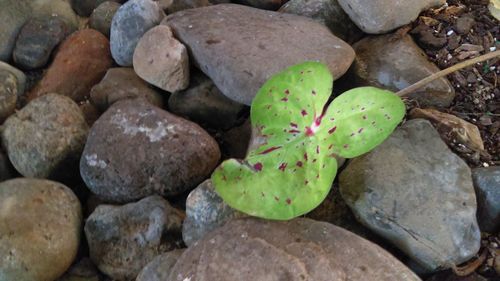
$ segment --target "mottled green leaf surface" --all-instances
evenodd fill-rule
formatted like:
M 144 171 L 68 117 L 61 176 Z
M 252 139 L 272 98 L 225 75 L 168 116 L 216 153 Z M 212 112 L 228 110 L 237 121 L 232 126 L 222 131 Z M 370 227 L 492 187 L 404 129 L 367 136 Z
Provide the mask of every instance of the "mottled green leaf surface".
M 367 152 L 386 139 L 405 115 L 405 107 L 400 98 L 390 92 L 371 87 L 364 87 L 351 90 L 336 98 L 327 108 L 327 101 L 331 94 L 333 79 L 327 67 L 318 62 L 307 62 L 289 68 L 268 80 L 259 91 L 252 103 L 251 116 L 253 134 L 252 141 L 247 157 L 243 160 L 230 159 L 222 163 L 212 175 L 212 180 L 218 193 L 231 207 L 251 215 L 271 219 L 290 219 L 309 212 L 321 203 L 328 193 L 337 171 L 336 154 L 346 158 L 355 157 Z

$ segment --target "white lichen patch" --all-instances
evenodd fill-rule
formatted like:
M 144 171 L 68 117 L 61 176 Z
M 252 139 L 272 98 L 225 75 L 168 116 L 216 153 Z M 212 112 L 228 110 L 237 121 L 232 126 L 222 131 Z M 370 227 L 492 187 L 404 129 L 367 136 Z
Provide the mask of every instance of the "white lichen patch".
M 161 140 L 169 134 L 172 133 L 176 133 L 175 129 L 176 126 L 171 124 L 167 124 L 161 121 L 157 121 L 155 127 L 151 127 L 143 125 L 137 125 L 138 122 L 131 122 L 125 115 L 121 114 L 116 114 L 111 118 L 111 122 L 116 125 L 122 130 L 124 134 L 128 135 L 135 136 L 140 133 L 144 134 L 148 137 L 150 142 L 156 142 Z
M 90 155 L 86 155 L 85 158 L 87 162 L 88 165 L 92 167 L 98 167 L 102 169 L 106 168 L 107 166 L 106 162 L 102 160 L 98 159 L 98 158 L 97 154 L 92 154 Z

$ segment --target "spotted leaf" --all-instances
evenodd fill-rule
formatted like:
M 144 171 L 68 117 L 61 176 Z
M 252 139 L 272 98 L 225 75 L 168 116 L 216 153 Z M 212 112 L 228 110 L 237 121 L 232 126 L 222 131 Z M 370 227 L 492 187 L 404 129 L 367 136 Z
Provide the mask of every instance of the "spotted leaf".
M 271 219 L 290 219 L 309 212 L 320 204 L 328 193 L 337 171 L 336 154 L 346 157 L 354 157 L 368 151 L 381 142 L 392 132 L 404 115 L 404 105 L 399 98 L 392 93 L 374 88 L 358 88 L 341 95 L 327 107 L 327 101 L 331 94 L 333 79 L 327 67 L 319 62 L 307 62 L 289 68 L 269 79 L 262 87 L 254 99 L 251 107 L 252 139 L 247 156 L 244 160 L 231 159 L 222 163 L 212 175 L 212 180 L 218 193 L 231 207 L 251 215 Z

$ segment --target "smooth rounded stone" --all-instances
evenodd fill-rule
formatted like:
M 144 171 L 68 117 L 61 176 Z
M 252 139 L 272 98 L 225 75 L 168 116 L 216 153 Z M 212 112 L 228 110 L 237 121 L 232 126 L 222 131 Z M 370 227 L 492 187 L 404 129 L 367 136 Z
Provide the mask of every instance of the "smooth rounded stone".
M 17 39 L 13 53 L 13 59 L 16 65 L 23 69 L 29 70 L 42 67 L 46 65 L 52 52 L 59 43 L 65 38 L 68 33 L 68 29 L 64 21 L 57 17 L 47 17 L 49 18 L 37 19 L 30 19 L 22 28 Z
M 112 60 L 109 49 L 109 42 L 107 38 L 96 30 L 90 29 L 83 29 L 72 34 L 61 44 L 53 62 L 47 70 L 43 77 L 28 94 L 28 101 L 51 92 L 67 96 L 76 101 L 83 101 L 88 97 L 91 88 L 101 80 L 112 64 Z
M 151 28 L 159 24 L 163 17 L 163 12 L 157 4 L 157 3 L 151 0 L 131 0 L 128 1 L 118 9 L 112 20 L 110 35 L 110 44 L 112 56 L 118 65 L 125 66 L 131 66 L 132 64 L 134 51 L 141 37 Z
M 159 196 L 151 196 L 134 203 L 130 203 L 122 206 L 106 205 L 100 205 L 88 218 L 84 228 L 89 247 L 91 259 L 98 267 L 101 272 L 116 280 L 133 280 L 141 270 L 147 264 L 160 254 L 170 251 L 179 246 L 180 241 L 182 218 L 182 212 L 170 206 L 168 202 Z
M 478 203 L 478 220 L 480 228 L 483 231 L 491 233 L 495 233 L 500 227 L 500 166 L 493 166 L 495 167 L 481 168 L 477 168 L 472 171 L 472 175 Z
M 231 128 L 242 121 L 242 113 L 247 107 L 239 103 L 233 101 L 223 95 L 210 79 L 201 72 L 197 71 L 191 78 L 190 85 L 187 90 L 175 93 L 170 96 L 168 102 L 169 110 L 177 115 L 184 116 L 195 122 L 212 128 L 227 129 Z
M 159 107 L 163 107 L 163 96 L 150 86 L 136 74 L 132 68 L 119 67 L 109 69 L 103 79 L 96 85 L 92 89 L 90 93 L 90 98 L 92 102 L 99 110 L 104 111 L 115 102 L 124 99 L 142 97 L 149 101 L 152 104 Z
M 71 265 L 77 253 L 79 244 L 82 220 L 81 207 L 77 198 L 69 188 L 57 182 L 39 179 L 18 178 L 6 181 L 0 183 L 0 254 L 0 280 L 51 281 L 62 275 Z
M 213 4 L 218 4 L 213 1 L 205 0 L 170 0 L 170 4 L 166 5 L 169 0 L 162 0 L 158 1 L 161 6 L 166 7 L 165 9 L 168 14 L 172 14 L 179 11 L 196 8 L 209 6 Z
M 71 5 L 74 11 L 79 15 L 83 17 L 89 17 L 97 7 L 106 2 L 111 2 L 119 4 L 120 3 L 125 1 L 123 0 L 69 0 L 71 1 Z
M 133 57 L 133 67 L 138 76 L 151 84 L 171 93 L 186 89 L 189 84 L 189 60 L 186 47 L 173 37 L 172 30 L 167 26 L 161 25 L 152 28 L 144 34 L 137 44 Z
M 96 267 L 88 257 L 85 257 L 75 264 L 70 267 L 69 270 L 60 278 L 56 281 L 102 281 L 103 279 Z
M 311 18 L 320 23 L 328 27 L 334 35 L 348 42 L 355 41 L 361 37 L 363 33 L 350 19 L 339 4 L 337 0 L 290 0 L 279 9 L 279 12 L 295 14 Z
M 334 36 L 327 27 L 308 18 L 295 15 L 262 10 L 234 4 L 220 4 L 212 6 L 187 10 L 176 13 L 167 17 L 162 23 L 170 26 L 179 40 L 187 46 L 190 51 L 190 59 L 210 78 L 222 93 L 234 101 L 244 104 L 249 105 L 261 86 L 273 75 L 292 65 L 306 61 L 320 61 L 327 64 L 334 78 L 338 78 L 347 71 L 355 56 L 354 52 L 348 44 Z M 206 32 L 207 28 L 211 31 Z
M 91 191 L 102 199 L 117 202 L 127 202 L 155 194 L 170 196 L 176 195 L 191 189 L 207 178 L 218 163 L 220 156 L 219 147 L 212 137 L 196 124 L 176 116 L 152 105 L 143 99 L 127 99 L 115 103 L 100 117 L 91 129 L 80 163 L 80 171 L 83 179 Z
M 67 97 L 55 94 L 48 94 L 31 102 L 6 120 L 1 133 L 2 142 L 13 165 L 19 173 L 26 177 L 49 178 L 60 178 L 72 175 L 77 169 L 77 163 L 85 143 L 88 131 L 88 126 L 81 111 L 76 103 Z
M 58 17 L 65 22 L 70 31 L 76 31 L 79 26 L 79 21 L 78 17 L 75 12 L 72 8 L 69 0 L 30 0 L 31 5 L 33 13 L 33 17 L 37 18 L 41 18 Z
M 182 234 L 184 243 L 189 247 L 213 230 L 223 225 L 228 221 L 234 218 L 244 217 L 246 215 L 228 206 L 223 200 L 215 191 L 215 189 L 210 179 L 208 179 L 202 183 L 189 194 L 186 201 L 186 217 L 183 224 Z
M 116 12 L 120 8 L 121 4 L 113 1 L 106 1 L 99 5 L 92 13 L 89 19 L 89 23 L 90 27 L 100 32 L 109 38 L 110 36 L 110 32 L 112 20 Z
M 17 83 L 17 95 L 20 96 L 24 94 L 27 82 L 27 78 L 25 74 L 23 72 L 16 68 L 4 62 L 0 61 L 0 71 L 5 71 L 9 72 L 15 76 Z
M 399 38 L 394 35 L 387 35 L 367 37 L 358 42 L 353 46 L 356 52 L 356 57 L 349 73 L 348 78 L 352 78 L 355 84 L 374 86 L 390 90 L 396 92 L 405 88 L 422 79 L 434 74 L 440 70 L 437 66 L 427 60 L 427 56 L 415 43 L 409 35 Z M 409 98 L 417 100 L 421 106 L 426 106 L 449 107 L 455 96 L 455 90 L 446 78 L 441 78 L 430 83 L 418 90 L 408 96 Z
M 14 113 L 16 107 L 18 90 L 17 79 L 15 75 L 8 71 L 0 69 L 0 124 L 4 122 L 10 115 Z
M 16 39 L 22 27 L 31 15 L 31 11 L 28 0 L 0 0 L 0 39 L 0 61 L 9 61 L 11 58 Z
M 174 266 L 168 280 L 176 281 L 191 280 L 216 280 L 221 281 L 238 280 L 242 281 L 259 280 L 276 281 L 280 280 L 299 281 L 307 280 L 324 281 L 358 280 L 385 281 L 416 281 L 420 279 L 400 262 L 380 247 L 343 229 L 327 223 L 301 218 L 288 221 L 278 221 L 260 220 L 253 218 L 232 220 L 212 232 L 185 251 Z
M 342 196 L 353 211 L 360 222 L 395 245 L 426 270 L 431 271 L 441 268 L 449 268 L 451 264 L 459 264 L 471 258 L 478 252 L 480 245 L 480 234 L 476 219 L 476 200 L 469 167 L 463 160 L 450 151 L 430 122 L 422 119 L 412 119 L 394 132 L 386 141 L 369 153 L 351 160 L 340 176 L 339 186 Z
M 172 268 L 185 250 L 186 249 L 178 249 L 171 251 L 167 252 L 156 257 L 149 263 L 144 267 L 137 277 L 135 281 L 163 281 L 167 280 Z
M 355 24 L 366 33 L 377 34 L 387 33 L 387 32 L 409 23 L 416 19 L 421 12 L 432 7 L 440 6 L 445 4 L 446 0 L 374 0 L 370 1 L 358 0 L 338 0 L 339 3 Z

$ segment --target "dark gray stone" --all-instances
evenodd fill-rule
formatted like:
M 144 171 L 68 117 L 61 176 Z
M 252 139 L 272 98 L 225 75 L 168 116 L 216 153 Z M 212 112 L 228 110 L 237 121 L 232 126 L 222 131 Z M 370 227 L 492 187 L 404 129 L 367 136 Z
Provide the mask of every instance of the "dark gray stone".
M 12 52 L 14 48 L 15 41 L 22 27 L 32 14 L 28 0 L 0 0 L 0 39 L 0 61 L 9 61 L 11 58 Z
M 17 39 L 13 53 L 13 60 L 20 68 L 29 70 L 42 67 L 46 65 L 52 52 L 59 43 L 65 38 L 69 31 L 64 21 L 57 17 L 48 17 L 50 18 L 36 19 L 30 19 L 22 28 Z
M 120 7 L 117 11 L 112 20 L 110 35 L 110 44 L 112 56 L 117 63 L 122 66 L 132 66 L 133 53 L 138 42 L 144 33 L 154 26 L 160 23 L 163 17 L 163 13 L 157 4 L 157 3 L 151 0 L 130 0 Z
M 144 267 L 137 277 L 136 281 L 163 281 L 167 280 L 172 268 L 185 250 L 186 249 L 178 249 L 162 254 L 156 257 L 149 263 Z
M 134 280 L 144 266 L 160 254 L 167 252 L 179 247 L 180 241 L 182 218 L 182 213 L 170 206 L 168 202 L 159 196 L 150 196 L 139 201 L 121 206 L 105 205 L 99 205 L 87 220 L 84 228 L 89 247 L 91 259 L 98 267 L 101 272 L 114 279 L 121 280 Z
M 262 10 L 235 4 L 221 4 L 212 6 L 187 10 L 170 15 L 161 23 L 171 26 L 175 35 L 190 49 L 190 58 L 206 75 L 210 77 L 219 90 L 230 99 L 240 103 L 250 105 L 259 88 L 273 75 L 292 65 L 306 61 L 317 60 L 327 64 L 334 78 L 338 78 L 347 71 L 354 58 L 354 52 L 348 44 L 331 34 L 328 28 L 308 18 L 295 15 Z
M 224 129 L 228 129 L 241 122 L 241 113 L 245 110 L 246 106 L 231 100 L 222 94 L 210 79 L 200 72 L 195 72 L 191 79 L 189 88 L 184 91 L 173 93 L 168 100 L 169 108 L 173 113 L 187 117 L 194 122 L 214 128 Z
M 407 122 L 393 133 L 386 141 L 369 153 L 351 160 L 340 176 L 339 184 L 342 197 L 351 208 L 360 222 L 395 245 L 425 269 L 431 271 L 440 268 L 448 268 L 452 264 L 459 264 L 471 258 L 478 252 L 480 245 L 480 234 L 476 219 L 476 200 L 472 182 L 470 169 L 464 161 L 450 151 L 430 122 L 420 119 L 415 119 Z
M 217 144 L 213 138 L 196 124 L 176 116 L 152 105 L 143 99 L 127 99 L 115 103 L 95 123 L 90 132 L 80 163 L 80 171 L 83 179 L 91 191 L 103 199 L 116 202 L 130 202 L 150 195 L 157 194 L 168 196 L 176 195 L 191 189 L 207 178 L 218 163 L 220 152 Z
M 483 231 L 491 233 L 496 233 L 500 227 L 500 169 L 499 165 L 494 167 L 482 168 L 473 169 L 472 173 L 478 204 L 478 220 L 480 228 Z
M 120 8 L 121 4 L 113 1 L 106 1 L 99 5 L 92 13 L 89 19 L 89 23 L 90 27 L 97 30 L 109 38 L 110 36 L 110 32 L 112 20 L 116 12 Z
M 103 3 L 106 2 L 110 2 L 121 3 L 125 1 L 123 0 L 71 0 L 71 5 L 77 14 L 83 17 L 89 17 L 94 10 L 95 9 Z

